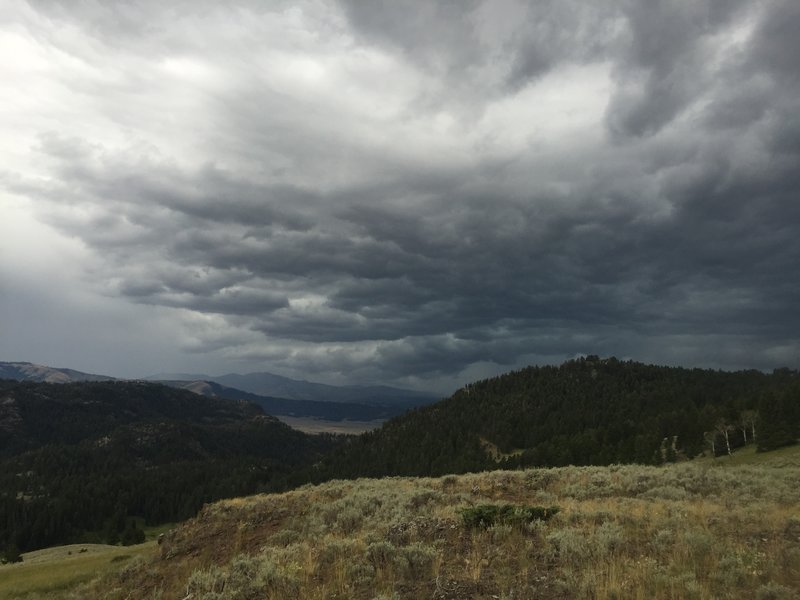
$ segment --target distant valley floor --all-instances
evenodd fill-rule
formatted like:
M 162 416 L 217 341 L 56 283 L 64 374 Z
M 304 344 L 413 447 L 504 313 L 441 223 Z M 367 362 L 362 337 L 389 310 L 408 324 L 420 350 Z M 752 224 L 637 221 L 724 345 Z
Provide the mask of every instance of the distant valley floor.
M 333 421 L 309 417 L 295 417 L 280 415 L 276 415 L 276 418 L 291 427 L 304 433 L 313 434 L 325 433 L 348 434 L 356 435 L 379 428 L 385 420 L 379 419 L 366 421 L 346 420 Z

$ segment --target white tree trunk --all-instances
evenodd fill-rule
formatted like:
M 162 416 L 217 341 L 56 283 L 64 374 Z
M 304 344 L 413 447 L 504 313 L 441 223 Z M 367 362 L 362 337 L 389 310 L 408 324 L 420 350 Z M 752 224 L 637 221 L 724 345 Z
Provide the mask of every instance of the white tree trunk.
M 723 432 L 724 438 L 726 443 L 727 451 L 728 455 L 731 456 L 732 454 L 730 445 L 729 440 L 729 434 L 727 429 L 726 428 Z

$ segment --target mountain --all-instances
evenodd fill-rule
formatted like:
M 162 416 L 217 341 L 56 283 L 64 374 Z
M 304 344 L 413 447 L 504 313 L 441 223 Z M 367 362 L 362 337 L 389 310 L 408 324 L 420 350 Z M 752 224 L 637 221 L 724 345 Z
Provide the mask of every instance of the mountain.
M 155 524 L 188 518 L 208 501 L 266 490 L 292 473 L 317 461 L 337 443 L 332 436 L 308 436 L 290 428 L 252 403 L 201 396 L 191 392 L 148 382 L 110 381 L 54 384 L 0 380 L 0 545 L 9 541 L 22 550 L 70 542 L 115 541 L 135 523 Z
M 115 379 L 111 377 L 86 373 L 67 368 L 56 368 L 25 362 L 0 362 L 0 379 L 8 379 L 20 381 L 28 381 L 54 383 L 63 383 L 85 381 L 109 381 Z
M 657 463 L 694 457 L 707 448 L 717 454 L 753 441 L 753 433 L 772 441 L 769 449 L 795 441 L 800 433 L 800 375 L 795 371 L 779 370 L 770 375 L 755 371 L 728 372 L 655 366 L 590 356 L 558 366 L 531 367 L 466 386 L 447 399 L 430 406 L 419 408 L 386 422 L 381 428 L 349 441 L 310 475 L 316 480 L 370 476 L 405 475 L 425 476 L 519 466 L 604 465 L 616 463 Z
M 202 374 L 163 373 L 146 377 L 147 380 L 185 380 L 194 381 L 201 380 L 213 382 L 232 388 L 267 397 L 326 402 L 339 402 L 388 406 L 400 406 L 406 408 L 433 403 L 438 399 L 434 394 L 384 386 L 336 386 L 292 379 L 265 372 L 256 372 L 242 375 L 233 373 L 215 377 Z
M 414 406 L 429 404 L 439 399 L 434 394 L 386 386 L 336 386 L 292 379 L 265 372 L 243 374 L 232 373 L 216 377 L 198 373 L 162 373 L 145 377 L 149 381 L 183 382 L 207 381 L 262 397 L 319 402 L 334 402 L 361 405 L 394 406 L 401 408 L 392 415 Z M 88 381 L 112 381 L 114 377 L 87 373 L 67 368 L 57 368 L 26 362 L 0 362 L 0 379 L 54 383 L 62 383 Z
M 247 401 L 259 405 L 268 414 L 278 416 L 305 417 L 335 422 L 344 420 L 363 421 L 385 420 L 406 411 L 407 407 L 400 405 L 378 405 L 341 402 L 329 402 L 309 400 L 296 400 L 258 395 L 222 385 L 212 381 L 194 380 L 196 381 L 162 380 L 158 382 L 173 387 L 188 390 L 203 396 Z

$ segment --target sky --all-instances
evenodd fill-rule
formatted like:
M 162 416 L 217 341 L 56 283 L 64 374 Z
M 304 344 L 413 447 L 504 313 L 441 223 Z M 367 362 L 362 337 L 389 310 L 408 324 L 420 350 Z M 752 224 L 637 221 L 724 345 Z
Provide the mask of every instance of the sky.
M 664 364 L 728 369 L 800 367 L 800 7 L 796 0 L 520 1 L 163 2 L 37 1 L 4 0 L 0 5 L 0 360 L 22 360 L 124 377 L 171 371 L 221 373 L 263 371 L 328 383 L 380 383 L 448 393 L 470 381 L 532 364 L 553 364 L 587 353 Z

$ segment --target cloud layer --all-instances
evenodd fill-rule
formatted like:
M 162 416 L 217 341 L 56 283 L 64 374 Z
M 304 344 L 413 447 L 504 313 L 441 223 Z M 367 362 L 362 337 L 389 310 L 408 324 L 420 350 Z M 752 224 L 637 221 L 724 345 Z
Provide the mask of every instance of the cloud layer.
M 150 306 L 175 340 L 173 361 L 202 356 L 198 364 L 273 370 L 310 379 L 389 382 L 444 389 L 471 377 L 587 352 L 690 365 L 767 368 L 797 364 L 800 296 L 800 190 L 799 9 L 791 0 L 754 3 L 711 0 L 689 4 L 675 0 L 652 4 L 569 2 L 314 2 L 279 5 L 139 2 L 123 8 L 109 3 L 12 2 L 0 17 L 4 114 L 0 187 L 9 212 L 34 216 L 39 241 L 53 235 L 79 241 L 83 255 L 69 282 L 106 305 L 129 306 L 131 316 Z M 4 276 L 13 287 L 21 262 L 2 260 Z M 119 342 L 120 363 L 138 349 Z M 6 310 L 17 315 L 16 294 L 6 295 Z

